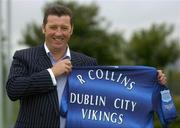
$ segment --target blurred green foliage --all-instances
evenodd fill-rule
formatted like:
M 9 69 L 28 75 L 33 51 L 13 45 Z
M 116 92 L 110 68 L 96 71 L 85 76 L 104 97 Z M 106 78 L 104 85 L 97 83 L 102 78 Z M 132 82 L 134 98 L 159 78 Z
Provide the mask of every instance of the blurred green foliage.
M 135 64 L 140 65 L 138 64 L 143 65 L 153 66 L 155 67 L 162 68 L 166 66 L 175 62 L 179 56 L 180 51 L 179 48 L 180 48 L 178 45 L 178 40 L 174 39 L 171 39 L 170 36 L 172 34 L 173 30 L 173 26 L 168 26 L 165 24 L 161 24 L 159 25 L 153 24 L 149 29 L 145 30 L 141 30 L 134 33 L 128 45 L 128 56 Z

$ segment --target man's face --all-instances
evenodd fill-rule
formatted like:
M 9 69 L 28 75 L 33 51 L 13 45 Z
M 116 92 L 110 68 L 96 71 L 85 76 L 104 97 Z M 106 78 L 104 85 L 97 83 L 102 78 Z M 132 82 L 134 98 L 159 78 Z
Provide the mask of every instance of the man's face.
M 62 50 L 66 49 L 68 42 L 73 32 L 73 27 L 71 25 L 70 21 L 70 17 L 68 16 L 59 16 L 61 17 L 54 15 L 49 15 L 47 19 L 47 23 L 46 25 L 42 27 L 43 32 L 45 35 L 45 40 L 47 45 L 50 50 Z

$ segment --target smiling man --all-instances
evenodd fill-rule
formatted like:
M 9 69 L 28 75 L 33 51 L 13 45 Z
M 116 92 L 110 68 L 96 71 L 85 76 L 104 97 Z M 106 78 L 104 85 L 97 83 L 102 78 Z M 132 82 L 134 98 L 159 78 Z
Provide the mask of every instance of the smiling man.
M 66 83 L 68 74 L 71 72 L 72 66 L 93 66 L 97 65 L 96 59 L 87 56 L 83 54 L 72 51 L 69 49 L 68 42 L 70 38 L 73 33 L 73 19 L 72 13 L 70 9 L 56 3 L 57 4 L 51 4 L 46 8 L 43 21 L 42 30 L 45 36 L 45 40 L 44 43 L 36 47 L 20 50 L 15 52 L 6 87 L 8 95 L 12 101 L 20 100 L 20 108 L 18 117 L 16 123 L 15 128 L 65 128 L 65 124 L 66 120 L 61 113 L 60 109 L 62 96 Z M 160 81 L 164 83 L 165 79 L 164 75 L 161 71 L 158 76 Z
M 32 48 L 21 50 L 16 52 L 14 56 L 9 77 L 7 84 L 7 91 L 9 96 L 12 101 L 20 100 L 20 109 L 18 117 L 15 128 L 25 127 L 28 128 L 65 128 L 65 118 L 62 117 L 60 111 L 61 99 L 67 78 L 67 76 L 71 70 L 72 66 L 90 66 L 97 65 L 96 59 L 92 58 L 80 53 L 74 52 L 69 50 L 68 42 L 73 32 L 73 23 L 72 14 L 71 10 L 61 5 L 55 4 L 50 4 L 46 9 L 44 15 L 42 30 L 45 36 L 45 41 L 42 45 Z

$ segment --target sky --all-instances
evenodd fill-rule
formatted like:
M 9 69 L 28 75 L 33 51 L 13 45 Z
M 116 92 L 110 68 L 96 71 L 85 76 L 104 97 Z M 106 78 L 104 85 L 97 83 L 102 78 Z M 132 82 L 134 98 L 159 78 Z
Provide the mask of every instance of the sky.
M 180 0 L 75 0 L 81 4 L 88 4 L 94 2 L 99 6 L 100 12 L 99 16 L 105 17 L 107 23 L 111 23 L 107 26 L 108 31 L 118 31 L 123 32 L 126 38 L 130 37 L 133 32 L 141 28 L 148 28 L 153 22 L 158 24 L 163 23 L 170 24 L 174 25 L 175 30 L 174 31 L 173 36 L 180 39 Z M 43 16 L 42 9 L 46 3 L 53 0 L 11 0 L 11 10 L 12 14 L 11 21 L 12 31 L 11 38 L 14 50 L 21 49 L 16 43 L 22 38 L 22 33 L 28 23 L 35 22 L 41 25 Z M 3 8 L 3 29 L 6 33 L 6 20 L 7 15 L 6 10 L 6 6 L 7 0 L 1 0 Z

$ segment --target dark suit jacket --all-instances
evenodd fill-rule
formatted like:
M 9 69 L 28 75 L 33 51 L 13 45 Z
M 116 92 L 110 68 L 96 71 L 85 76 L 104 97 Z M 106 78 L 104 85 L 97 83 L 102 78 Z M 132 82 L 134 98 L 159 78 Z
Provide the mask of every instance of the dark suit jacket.
M 13 57 L 13 60 L 9 76 L 6 87 L 9 98 L 14 101 L 16 100 L 20 100 L 20 108 L 18 116 L 15 127 L 18 128 L 59 128 L 60 120 L 60 116 L 58 98 L 56 86 L 53 85 L 51 78 L 47 69 L 52 67 L 51 61 L 46 54 L 43 44 L 39 46 L 34 48 L 25 49 L 25 50 L 16 51 Z M 95 59 L 79 53 L 71 51 L 71 61 L 73 66 L 89 66 L 98 65 Z

